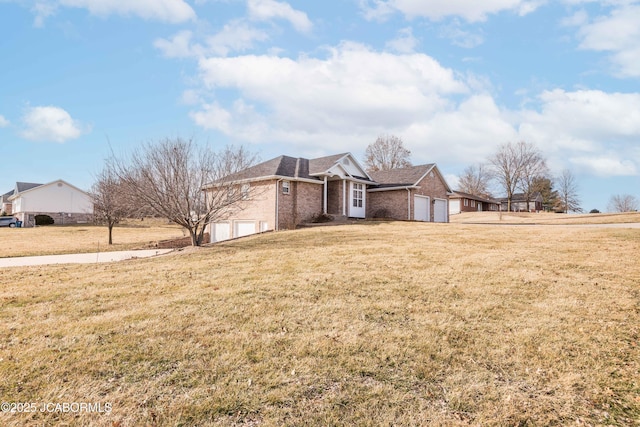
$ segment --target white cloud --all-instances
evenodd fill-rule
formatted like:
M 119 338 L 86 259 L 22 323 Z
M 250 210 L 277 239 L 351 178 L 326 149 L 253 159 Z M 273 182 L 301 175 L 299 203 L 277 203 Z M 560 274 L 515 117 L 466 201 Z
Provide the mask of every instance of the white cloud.
M 599 17 L 589 23 L 584 15 L 574 15 L 573 23 L 580 26 L 578 33 L 581 49 L 605 52 L 611 52 L 610 60 L 614 68 L 613 73 L 620 77 L 640 77 L 640 5 L 626 4 L 612 10 L 611 15 Z M 572 23 L 571 18 L 567 23 Z
M 443 68 L 433 59 L 423 54 L 399 55 L 375 52 L 360 44 L 345 43 L 330 50 L 327 58 L 320 59 L 303 56 L 295 60 L 273 56 L 248 56 L 201 59 L 199 65 L 202 82 L 213 94 L 218 89 L 234 89 L 239 92 L 246 105 L 254 105 L 253 115 L 257 110 L 272 129 L 287 129 L 294 139 L 297 135 L 323 135 L 327 133 L 346 134 L 370 129 L 373 124 L 381 130 L 406 126 L 419 118 L 442 109 L 449 102 L 444 95 L 466 92 L 467 86 L 455 77 L 451 70 Z M 214 108 L 215 116 L 213 123 L 220 123 L 221 112 Z M 227 128 L 220 126 L 219 131 L 228 132 Z M 263 134 L 264 139 L 273 135 Z M 241 131 L 236 128 L 231 134 Z
M 137 16 L 146 19 L 174 23 L 180 23 L 196 19 L 196 14 L 189 4 L 182 0 L 58 0 L 61 6 L 81 8 L 87 9 L 92 14 L 100 16 L 108 16 L 112 14 L 117 14 L 127 16 Z
M 39 106 L 30 108 L 23 117 L 24 128 L 20 135 L 27 139 L 37 141 L 52 141 L 62 143 L 68 140 L 77 138 L 88 130 L 83 127 L 79 122 L 73 120 L 69 113 L 61 108 L 53 106 Z
M 34 22 L 34 26 L 39 28 L 44 26 L 44 21 L 50 16 L 54 14 L 57 8 L 56 4 L 41 1 L 37 1 L 32 7 L 31 10 L 35 15 Z
M 440 20 L 446 17 L 459 17 L 469 22 L 485 21 L 488 15 L 506 11 L 512 11 L 521 15 L 531 13 L 545 2 L 541 0 L 536 1 L 522 0 L 450 0 L 446 1 L 438 0 L 361 0 L 360 4 L 367 19 L 384 19 L 392 13 L 398 11 L 409 18 L 416 17 L 423 17 L 433 20 Z
M 177 33 L 169 39 L 158 39 L 154 42 L 154 46 L 161 51 L 165 57 L 172 58 L 201 57 L 209 56 L 213 55 L 218 56 L 225 56 L 231 53 L 238 52 L 242 52 L 254 48 L 257 42 L 267 41 L 269 37 L 266 32 L 248 25 L 248 23 L 239 20 L 228 23 L 217 33 L 213 35 L 205 37 L 201 43 L 193 42 L 194 36 L 194 32 L 187 30 L 181 31 Z
M 0 128 L 7 127 L 10 125 L 10 121 L 5 118 L 4 116 L 0 115 Z
M 415 49 L 419 43 L 418 39 L 414 37 L 413 32 L 411 27 L 401 29 L 398 33 L 398 37 L 386 43 L 387 48 L 388 48 L 399 53 L 413 53 Z
M 456 18 L 452 23 L 443 26 L 440 30 L 440 36 L 444 38 L 450 39 L 453 44 L 461 47 L 471 49 L 484 43 L 484 38 L 481 34 L 469 32 L 462 29 L 462 26 Z
M 593 90 L 587 90 L 568 92 L 558 89 L 544 92 L 537 98 L 540 104 L 539 109 L 519 112 L 516 119 L 519 123 L 519 133 L 521 138 L 537 144 L 559 162 L 569 162 L 601 175 L 634 175 L 640 168 L 640 153 L 635 148 L 640 135 L 640 93 L 609 93 Z
M 569 159 L 570 163 L 583 168 L 599 176 L 605 177 L 618 176 L 633 176 L 638 174 L 638 168 L 633 161 L 621 159 L 619 155 L 615 153 L 606 153 L 595 156 L 584 156 L 574 157 Z
M 273 0 L 248 0 L 248 7 L 249 17 L 254 20 L 263 21 L 268 21 L 275 18 L 287 20 L 298 32 L 307 33 L 311 31 L 313 26 L 306 13 L 292 8 L 290 4 Z

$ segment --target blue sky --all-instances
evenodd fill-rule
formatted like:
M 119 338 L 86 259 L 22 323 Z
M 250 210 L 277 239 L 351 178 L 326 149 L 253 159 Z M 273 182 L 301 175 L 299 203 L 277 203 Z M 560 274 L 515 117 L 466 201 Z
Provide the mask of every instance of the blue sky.
M 577 178 L 583 208 L 604 210 L 613 194 L 640 194 L 640 0 L 337 0 L 333 1 L 213 0 L 0 0 L 0 144 L 2 160 L 0 191 L 8 191 L 18 181 L 46 183 L 61 178 L 88 190 L 111 148 L 121 154 L 142 142 L 181 136 L 220 148 L 227 144 L 245 145 L 265 160 L 282 154 L 311 157 L 349 151 L 361 159 L 365 149 L 381 133 L 401 136 L 415 164 L 436 162 L 453 187 L 465 166 L 486 160 L 503 143 L 523 140 L 536 144 L 547 158 L 552 174 L 569 168 Z

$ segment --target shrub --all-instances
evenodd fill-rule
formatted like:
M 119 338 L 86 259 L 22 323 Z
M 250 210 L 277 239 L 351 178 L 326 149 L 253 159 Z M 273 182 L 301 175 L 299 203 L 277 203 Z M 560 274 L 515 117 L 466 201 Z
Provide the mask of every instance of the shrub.
M 334 217 L 331 215 L 326 214 L 322 213 L 324 214 L 320 214 L 313 217 L 312 222 L 315 223 L 323 223 L 330 222 L 334 220 Z
M 36 215 L 35 217 L 35 221 L 36 225 L 40 226 L 45 225 L 51 225 L 55 223 L 54 219 L 48 215 Z
M 597 209 L 593 209 L 588 213 L 595 214 L 597 214 L 601 212 Z

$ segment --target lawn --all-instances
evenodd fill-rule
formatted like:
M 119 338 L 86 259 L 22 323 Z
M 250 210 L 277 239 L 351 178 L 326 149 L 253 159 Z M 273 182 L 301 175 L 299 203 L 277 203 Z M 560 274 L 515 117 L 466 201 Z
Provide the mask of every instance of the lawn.
M 36 413 L 0 413 L 0 425 L 95 425 L 102 426 L 167 425 L 201 426 L 360 425 L 640 425 L 640 229 L 399 223 L 382 222 L 271 233 L 161 257 L 110 264 L 16 268 L 3 269 L 0 284 L 0 402 L 36 403 Z M 68 403 L 108 403 L 109 412 L 40 412 L 43 403 Z
M 184 236 L 182 229 L 174 224 L 169 224 L 166 220 L 152 219 L 142 220 L 128 220 L 114 228 L 113 235 L 114 245 L 108 245 L 108 231 L 106 226 L 82 225 L 58 226 L 46 226 L 31 228 L 0 228 L 0 257 L 28 256 L 125 250 L 141 248 L 161 240 L 180 238 Z

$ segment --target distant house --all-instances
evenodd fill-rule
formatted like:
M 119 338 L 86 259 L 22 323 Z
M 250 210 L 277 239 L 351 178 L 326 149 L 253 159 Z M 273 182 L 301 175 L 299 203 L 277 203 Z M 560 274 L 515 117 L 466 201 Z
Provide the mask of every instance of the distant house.
M 85 192 L 63 180 L 57 180 L 46 184 L 41 184 L 17 182 L 13 190 L 6 193 L 2 196 L 2 207 L 4 212 L 12 215 L 22 222 L 24 227 L 35 226 L 35 215 L 48 215 L 53 219 L 55 224 L 62 225 L 66 224 L 85 223 L 91 221 L 93 217 L 93 204 L 89 195 Z
M 526 197 L 524 193 L 517 193 L 513 194 L 511 201 L 511 211 L 516 212 L 539 212 L 543 210 L 543 198 L 540 192 L 535 192 L 529 196 L 529 201 L 527 205 Z M 508 198 L 501 198 L 497 200 L 499 200 L 502 206 L 503 212 L 508 210 Z
M 493 199 L 478 196 L 455 190 L 449 197 L 449 206 L 450 214 L 458 214 L 464 212 L 495 211 L 499 211 L 501 207 L 501 202 Z
M 211 238 L 214 242 L 270 230 L 290 229 L 323 215 L 330 215 L 337 218 L 383 218 L 435 222 L 448 222 L 448 195 L 451 190 L 435 164 L 424 165 L 382 172 L 367 173 L 350 152 L 312 159 L 281 156 L 272 159 L 225 178 L 224 182 L 231 182 L 240 186 L 247 195 L 247 199 L 241 201 L 238 209 L 213 223 L 209 227 Z M 203 189 L 211 192 L 218 184 L 212 183 Z

